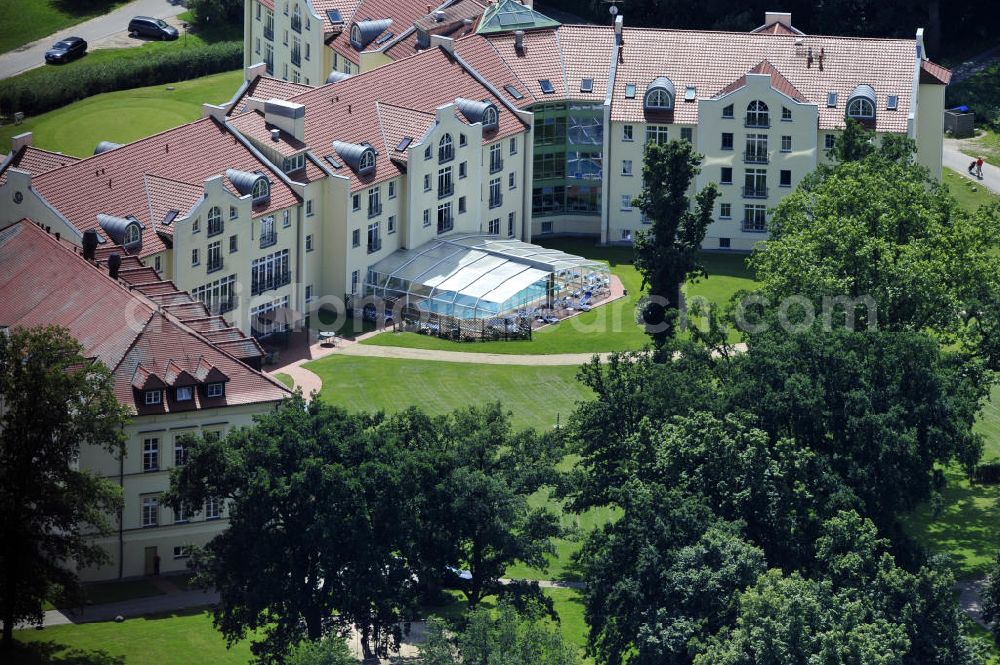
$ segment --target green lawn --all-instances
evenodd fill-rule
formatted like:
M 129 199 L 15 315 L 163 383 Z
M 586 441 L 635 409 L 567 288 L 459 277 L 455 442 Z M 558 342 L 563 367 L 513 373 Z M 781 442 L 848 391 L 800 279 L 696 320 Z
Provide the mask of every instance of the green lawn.
M 619 277 L 628 293 L 626 297 L 534 332 L 532 340 L 473 343 L 463 343 L 415 333 L 385 333 L 365 340 L 362 344 L 428 349 L 509 354 L 589 353 L 640 349 L 648 343 L 648 337 L 635 320 L 636 304 L 640 295 L 641 277 L 632 264 L 632 249 L 628 247 L 597 247 L 592 240 L 574 240 L 548 240 L 539 244 L 578 255 L 607 262 L 612 272 Z M 715 305 L 724 305 L 737 290 L 754 288 L 755 284 L 745 264 L 745 256 L 734 254 L 704 254 L 701 258 L 709 274 L 709 278 L 687 285 L 685 290 L 687 297 L 703 297 Z
M 228 649 L 222 636 L 213 628 L 210 614 L 202 609 L 171 614 L 127 619 L 124 623 L 104 622 L 49 627 L 43 630 L 24 630 L 15 632 L 16 639 L 30 645 L 16 662 L 32 665 L 36 663 L 60 663 L 80 665 L 245 665 L 250 659 L 249 642 L 241 642 Z
M 282 383 L 291 390 L 294 390 L 295 385 L 293 378 L 289 374 L 285 373 L 277 373 L 272 377 L 274 378 Z
M 218 103 L 229 100 L 242 82 L 242 71 L 232 71 L 176 83 L 100 94 L 27 120 L 18 126 L 6 125 L 0 128 L 0 150 L 9 152 L 9 140 L 11 136 L 32 130 L 35 146 L 80 157 L 90 156 L 98 142 L 106 140 L 122 143 L 130 142 L 201 117 L 201 103 Z
M 977 182 L 950 169 L 944 168 L 942 181 L 947 185 L 950 192 L 961 207 L 969 211 L 975 211 L 981 206 L 989 203 L 1000 202 L 1000 196 L 994 194 Z
M 106 13 L 123 4 L 122 0 L 5 0 L 0 15 L 0 53 L 4 53 L 68 27 Z
M 555 425 L 557 414 L 564 420 L 577 402 L 591 397 L 590 390 L 575 380 L 577 366 L 518 366 L 467 364 L 431 361 L 415 361 L 334 355 L 304 365 L 321 377 L 324 385 L 319 397 L 329 402 L 353 410 L 383 410 L 391 412 L 418 405 L 430 414 L 443 414 L 465 405 L 500 401 L 504 408 L 513 412 L 513 423 L 517 428 L 534 427 L 544 430 Z

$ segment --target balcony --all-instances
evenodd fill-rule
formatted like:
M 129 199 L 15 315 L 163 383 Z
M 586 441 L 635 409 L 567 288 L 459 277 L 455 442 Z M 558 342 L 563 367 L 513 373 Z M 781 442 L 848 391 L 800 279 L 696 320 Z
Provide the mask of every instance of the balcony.
M 378 252 L 382 247 L 381 238 L 377 238 L 372 241 L 369 241 L 367 245 L 367 253 L 372 254 Z
M 766 151 L 745 151 L 743 155 L 743 161 L 747 164 L 769 164 L 769 153 Z
M 214 260 L 209 260 L 206 267 L 207 273 L 213 273 L 218 271 L 223 268 L 223 261 L 221 257 Z
M 492 209 L 501 207 L 503 204 L 503 194 L 497 194 L 491 196 L 489 200 L 489 208 Z
M 216 236 L 222 234 L 224 231 L 224 224 L 220 221 L 214 223 L 210 222 L 207 227 L 207 236 L 210 237 Z
M 750 199 L 764 199 L 768 198 L 768 187 L 761 187 L 743 186 L 743 198 Z
M 265 39 L 272 41 L 274 40 L 274 31 L 273 26 L 265 25 L 263 33 Z
M 252 284 L 251 295 L 256 295 L 279 288 L 291 282 L 291 273 L 289 269 L 284 271 L 276 273 L 269 277 L 255 280 Z
M 754 233 L 765 233 L 767 230 L 764 222 L 756 223 L 750 220 L 742 220 L 741 229 L 743 232 Z
M 291 28 L 294 32 L 298 33 L 302 33 L 302 22 L 301 17 L 293 15 L 290 22 L 291 24 Z
M 745 117 L 745 128 L 765 129 L 770 128 L 770 120 L 768 116 L 763 117 L 749 115 Z
M 273 231 L 262 233 L 260 237 L 260 247 L 261 249 L 275 245 L 277 242 L 277 232 L 272 230 Z
M 301 66 L 301 58 L 300 51 L 294 48 L 291 52 L 291 64 L 294 66 Z
M 372 218 L 377 217 L 382 213 L 382 203 L 378 203 L 373 205 L 369 205 L 368 210 L 368 218 Z
M 493 174 L 502 171 L 504 167 L 504 162 L 502 158 L 491 158 L 490 163 L 490 174 Z
M 450 196 L 454 194 L 454 186 L 451 182 L 444 186 L 439 186 L 438 199 L 442 199 Z

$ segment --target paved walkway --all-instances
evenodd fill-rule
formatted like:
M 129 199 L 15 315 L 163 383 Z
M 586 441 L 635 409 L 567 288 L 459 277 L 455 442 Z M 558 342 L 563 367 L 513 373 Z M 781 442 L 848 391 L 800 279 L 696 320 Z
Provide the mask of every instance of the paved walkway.
M 982 618 L 982 610 L 980 596 L 984 589 L 986 584 L 986 578 L 979 578 L 971 580 L 963 580 L 956 582 L 955 587 L 959 594 L 959 605 L 961 610 L 965 612 L 968 616 L 981 626 L 986 629 L 990 628 Z
M 88 606 L 81 611 L 61 610 L 49 610 L 44 613 L 43 626 L 48 626 L 94 622 L 113 621 L 117 615 L 127 619 L 146 615 L 167 613 L 185 609 L 208 606 L 218 602 L 219 596 L 217 592 L 205 592 L 200 590 L 184 591 L 177 592 L 119 602 Z
M 960 150 L 964 147 L 973 154 L 975 150 L 974 139 L 946 139 L 944 141 L 943 165 L 955 171 L 959 174 L 981 184 L 985 188 L 1000 195 L 1000 167 L 986 163 L 983 166 L 983 180 L 968 175 L 968 166 L 974 159 Z
M 0 78 L 6 78 L 34 68 L 44 66 L 44 53 L 56 42 L 68 36 L 80 36 L 88 42 L 88 50 L 99 48 L 140 46 L 145 43 L 144 39 L 129 37 L 126 29 L 129 21 L 133 16 L 142 15 L 165 19 L 172 19 L 186 10 L 179 0 L 136 0 L 106 14 L 68 28 L 0 55 Z M 179 20 L 167 20 L 175 25 L 180 29 Z
M 580 365 L 590 361 L 594 353 L 554 354 L 507 354 L 449 351 L 357 344 L 345 344 L 335 352 L 339 355 L 373 357 L 409 360 L 422 360 L 478 364 L 509 365 L 541 365 L 548 366 L 571 365 Z M 601 360 L 605 360 L 612 354 L 600 353 Z

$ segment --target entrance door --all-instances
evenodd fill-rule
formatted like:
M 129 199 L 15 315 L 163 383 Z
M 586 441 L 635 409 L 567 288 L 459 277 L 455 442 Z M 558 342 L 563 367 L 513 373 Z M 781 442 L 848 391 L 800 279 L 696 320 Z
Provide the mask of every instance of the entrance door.
M 145 552 L 144 575 L 151 576 L 155 574 L 155 561 L 157 554 L 157 549 L 156 545 L 151 547 L 146 547 Z

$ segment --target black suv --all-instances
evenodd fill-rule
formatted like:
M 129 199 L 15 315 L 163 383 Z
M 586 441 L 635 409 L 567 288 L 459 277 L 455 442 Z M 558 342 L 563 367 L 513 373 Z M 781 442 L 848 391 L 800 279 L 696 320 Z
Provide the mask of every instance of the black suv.
M 142 16 L 132 18 L 129 24 L 128 29 L 129 34 L 133 36 L 143 36 L 163 40 L 172 40 L 178 38 L 178 32 L 176 28 L 171 26 L 161 19 Z
M 79 37 L 68 37 L 54 44 L 45 54 L 45 61 L 48 63 L 64 63 L 76 58 L 81 57 L 86 53 L 87 47 L 87 42 Z

